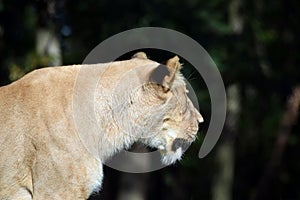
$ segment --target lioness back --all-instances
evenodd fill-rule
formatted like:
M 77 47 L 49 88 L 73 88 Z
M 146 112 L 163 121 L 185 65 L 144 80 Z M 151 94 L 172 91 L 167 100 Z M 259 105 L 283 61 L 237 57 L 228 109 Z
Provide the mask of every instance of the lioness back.
M 66 67 L 56 67 L 40 69 L 32 72 L 12 84 L 0 88 L 0 199 L 43 199 L 47 199 L 51 198 L 56 199 L 62 198 L 67 199 L 86 199 L 94 188 L 90 188 L 97 182 L 101 181 L 102 175 L 95 176 L 96 172 L 101 170 L 101 165 L 88 154 L 76 136 L 74 128 L 72 124 L 72 106 L 71 102 L 74 83 L 79 66 L 68 66 Z M 87 184 L 86 180 L 81 179 L 82 176 L 90 178 L 90 187 Z

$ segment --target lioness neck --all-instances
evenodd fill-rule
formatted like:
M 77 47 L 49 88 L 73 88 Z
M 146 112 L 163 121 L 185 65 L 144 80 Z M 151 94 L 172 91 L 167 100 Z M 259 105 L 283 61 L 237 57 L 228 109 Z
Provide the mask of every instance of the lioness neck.
M 85 146 L 93 156 L 104 162 L 110 157 L 120 150 L 128 148 L 139 139 L 141 132 L 149 128 L 145 124 L 149 110 L 148 106 L 151 106 L 151 101 L 146 97 L 142 87 L 144 83 L 148 78 L 149 74 L 159 65 L 152 61 L 128 61 L 121 64 L 116 62 L 92 66 L 83 66 L 80 71 L 77 77 L 74 94 L 73 105 L 74 116 L 79 136 Z

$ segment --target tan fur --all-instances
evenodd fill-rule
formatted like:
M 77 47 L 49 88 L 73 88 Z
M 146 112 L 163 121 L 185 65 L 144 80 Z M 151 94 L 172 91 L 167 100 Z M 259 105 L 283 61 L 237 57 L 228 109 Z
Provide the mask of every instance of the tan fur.
M 139 140 L 150 146 L 158 148 L 163 146 L 162 155 L 167 156 L 166 163 L 169 164 L 175 161 L 172 157 L 176 152 L 171 151 L 172 142 L 177 137 L 184 138 L 191 142 L 195 139 L 198 128 L 198 121 L 202 121 L 202 117 L 187 97 L 185 84 L 177 68 L 172 70 L 172 65 L 176 66 L 180 63 L 175 60 L 176 65 L 169 64 L 170 75 L 164 79 L 170 90 L 165 91 L 162 86 L 147 81 L 153 70 L 160 64 L 147 59 L 146 54 L 139 54 L 132 59 L 127 61 L 114 62 L 106 64 L 84 65 L 45 68 L 31 72 L 12 84 L 0 88 L 0 199 L 87 199 L 91 193 L 101 186 L 103 176 L 102 167 L 103 162 L 118 151 L 127 147 Z M 96 120 L 100 128 L 98 133 L 83 133 L 79 131 L 78 126 L 85 126 L 88 122 L 89 113 L 82 113 L 83 116 L 74 116 L 74 98 L 78 98 L 84 105 L 94 101 Z M 98 74 L 90 70 L 90 76 L 101 74 L 95 95 L 95 99 L 86 99 L 85 94 L 90 88 L 84 85 L 74 94 L 78 74 L 83 68 L 98 71 Z M 111 99 L 113 90 L 117 93 Z M 77 118 L 82 120 L 76 122 Z

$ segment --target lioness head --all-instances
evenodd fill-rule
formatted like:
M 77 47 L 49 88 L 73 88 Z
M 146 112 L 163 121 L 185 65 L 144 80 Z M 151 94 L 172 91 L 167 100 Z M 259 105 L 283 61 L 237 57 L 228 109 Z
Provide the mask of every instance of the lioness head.
M 155 106 L 156 111 L 152 111 L 157 114 L 154 117 L 155 124 L 150 137 L 145 137 L 141 139 L 141 142 L 153 148 L 157 148 L 161 152 L 162 158 L 162 162 L 167 165 L 171 164 L 181 159 L 182 156 L 189 146 L 195 139 L 197 134 L 199 122 L 203 122 L 203 119 L 201 115 L 191 102 L 187 95 L 186 83 L 180 71 L 181 65 L 177 56 L 167 61 L 166 66 L 168 73 L 163 78 L 161 84 L 151 82 L 143 87 L 148 94 L 148 102 L 160 101 L 159 105 Z

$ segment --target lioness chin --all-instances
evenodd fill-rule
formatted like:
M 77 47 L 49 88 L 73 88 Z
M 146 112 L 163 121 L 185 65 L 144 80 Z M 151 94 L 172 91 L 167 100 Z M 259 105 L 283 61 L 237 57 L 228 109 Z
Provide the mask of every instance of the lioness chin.
M 204 120 L 187 96 L 186 85 L 180 71 L 181 66 L 177 57 L 168 60 L 165 66 L 168 73 L 162 77 L 161 82 L 153 80 L 153 73 L 157 73 L 157 69 L 163 65 L 148 59 L 144 53 L 138 53 L 130 60 L 100 64 L 67 66 L 46 68 L 33 71 L 17 81 L 11 84 L 0 88 L 0 199 L 87 199 L 92 192 L 100 188 L 103 176 L 102 165 L 106 160 L 122 149 L 130 147 L 133 143 L 138 141 L 155 148 L 159 149 L 162 155 L 162 163 L 171 164 L 182 158 L 183 153 L 194 140 L 198 130 L 198 123 Z M 97 80 L 96 84 L 90 84 L 91 80 Z M 98 126 L 94 130 L 92 126 Z

